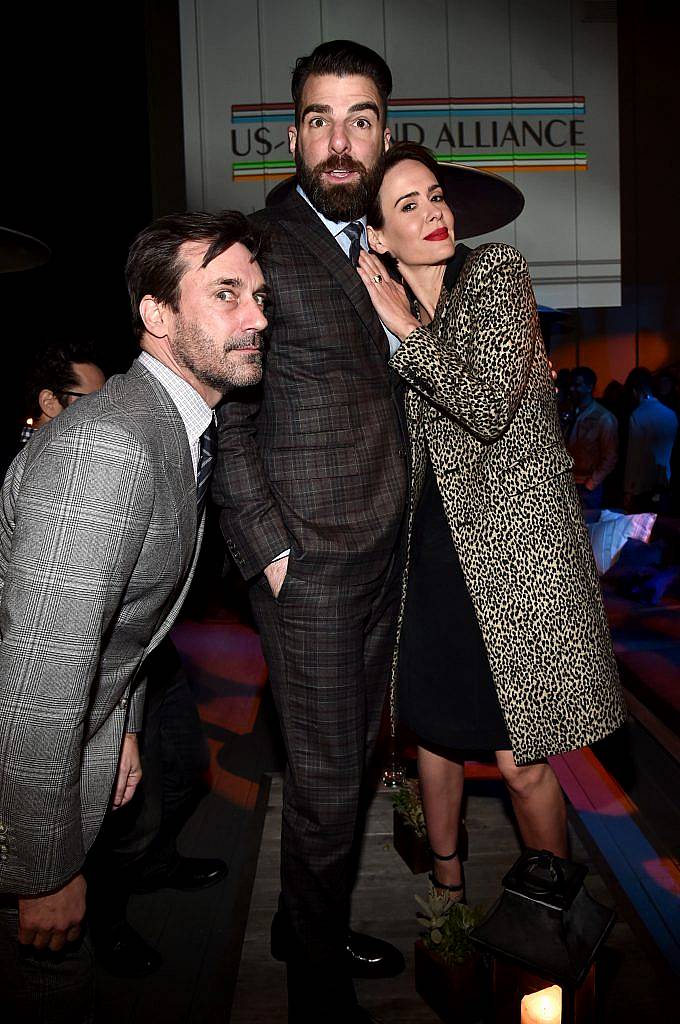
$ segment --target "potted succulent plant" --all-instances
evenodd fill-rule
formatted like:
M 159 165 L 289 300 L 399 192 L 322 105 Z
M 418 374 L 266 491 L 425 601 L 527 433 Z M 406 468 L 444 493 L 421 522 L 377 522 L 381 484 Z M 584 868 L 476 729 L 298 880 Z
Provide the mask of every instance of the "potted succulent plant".
M 418 993 L 446 1024 L 470 1024 L 481 1020 L 484 1010 L 487 987 L 483 963 L 468 934 L 484 917 L 486 908 L 451 902 L 449 896 L 437 896 L 432 892 L 427 900 L 415 897 L 422 910 L 417 915 L 421 927 L 420 938 L 415 945 L 415 982 Z
M 418 781 L 413 779 L 406 779 L 393 796 L 393 842 L 394 848 L 415 875 L 432 870 L 432 855 L 428 844 L 426 827 Z

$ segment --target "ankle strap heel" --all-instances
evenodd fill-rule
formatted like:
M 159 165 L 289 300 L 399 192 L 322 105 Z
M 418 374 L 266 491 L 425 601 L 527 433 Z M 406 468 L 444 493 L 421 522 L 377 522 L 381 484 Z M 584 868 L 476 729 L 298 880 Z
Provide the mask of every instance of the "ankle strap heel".
M 458 899 L 452 899 L 452 902 L 465 902 L 464 891 L 465 885 L 464 880 L 459 884 L 455 885 L 451 885 L 441 882 L 437 879 L 435 869 L 428 876 L 430 882 L 435 889 L 443 890 L 448 893 L 458 895 Z M 457 848 L 454 852 L 448 855 L 441 855 L 431 850 L 433 858 L 438 861 L 450 861 L 459 856 Z
M 431 849 L 432 856 L 437 860 L 442 861 L 449 861 L 455 859 L 458 855 L 458 851 L 457 849 L 452 853 L 448 855 L 441 855 L 437 853 Z

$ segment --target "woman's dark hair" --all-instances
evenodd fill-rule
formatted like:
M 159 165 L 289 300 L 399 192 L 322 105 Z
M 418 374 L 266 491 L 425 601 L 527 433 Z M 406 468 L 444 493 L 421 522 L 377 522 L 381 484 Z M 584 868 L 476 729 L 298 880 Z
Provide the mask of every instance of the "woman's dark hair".
M 302 93 L 309 75 L 344 77 L 356 74 L 371 79 L 377 88 L 382 104 L 382 118 L 385 123 L 387 111 L 387 101 L 392 89 L 392 75 L 386 62 L 373 50 L 355 42 L 347 40 L 334 40 L 318 45 L 310 55 L 298 58 L 292 76 L 291 89 L 295 107 L 295 120 L 298 127 L 300 122 Z
M 132 309 L 133 331 L 139 339 L 144 332 L 145 327 L 139 311 L 140 300 L 146 295 L 151 295 L 158 301 L 168 305 L 176 313 L 179 309 L 179 296 L 181 280 L 187 265 L 178 257 L 181 246 L 187 242 L 210 242 L 201 265 L 204 269 L 210 262 L 235 243 L 240 243 L 249 249 L 255 260 L 262 245 L 262 235 L 241 212 L 225 210 L 219 213 L 191 212 L 161 217 L 141 231 L 131 246 L 126 266 L 126 281 Z
M 421 163 L 431 172 L 440 185 L 443 184 L 440 167 L 430 150 L 413 142 L 404 141 L 395 144 L 385 153 L 383 178 L 392 167 L 406 160 L 413 160 Z M 367 211 L 367 224 L 378 230 L 384 226 L 384 217 L 378 194 Z

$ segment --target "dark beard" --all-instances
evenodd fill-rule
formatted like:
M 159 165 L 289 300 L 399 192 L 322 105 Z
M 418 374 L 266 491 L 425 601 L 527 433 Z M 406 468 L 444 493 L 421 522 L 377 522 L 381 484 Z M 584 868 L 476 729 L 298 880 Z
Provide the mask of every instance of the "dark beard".
M 333 156 L 312 168 L 306 164 L 298 147 L 295 154 L 298 181 L 313 206 L 329 220 L 339 222 L 359 220 L 365 214 L 377 194 L 382 181 L 384 164 L 384 153 L 380 154 L 374 165 L 370 168 L 350 157 Z M 359 173 L 359 179 L 355 182 L 324 187 L 322 183 L 322 173 L 337 169 L 351 170 Z

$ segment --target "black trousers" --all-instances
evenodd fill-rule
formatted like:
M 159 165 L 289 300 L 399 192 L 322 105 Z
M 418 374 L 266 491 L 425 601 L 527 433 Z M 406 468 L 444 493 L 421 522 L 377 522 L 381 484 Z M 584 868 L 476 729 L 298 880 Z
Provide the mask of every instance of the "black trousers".
M 252 605 L 259 628 L 288 758 L 284 787 L 281 862 L 282 904 L 292 926 L 296 946 L 304 958 L 320 967 L 334 963 L 347 935 L 351 896 L 363 826 L 367 775 L 378 737 L 393 655 L 399 592 L 399 575 L 393 565 L 376 583 L 351 587 L 288 575 L 276 601 L 264 576 L 251 586 Z
M 209 766 L 207 745 L 190 686 L 178 654 L 171 641 L 167 638 L 149 658 L 146 667 L 148 679 L 143 727 L 140 742 L 143 777 L 135 796 L 125 807 L 109 813 L 86 862 L 88 886 L 88 915 L 95 938 L 125 920 L 130 893 L 136 884 L 150 876 L 166 874 L 178 857 L 176 842 L 178 834 L 206 789 L 202 778 Z

